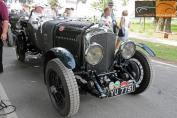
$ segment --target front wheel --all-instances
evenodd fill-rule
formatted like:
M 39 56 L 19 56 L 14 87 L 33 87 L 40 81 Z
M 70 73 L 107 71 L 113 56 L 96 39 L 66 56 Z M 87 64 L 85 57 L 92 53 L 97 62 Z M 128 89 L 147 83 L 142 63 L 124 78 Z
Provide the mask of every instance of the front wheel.
M 46 83 L 51 101 L 56 109 L 60 114 L 61 115 L 65 117 L 69 117 L 72 116 L 77 113 L 80 105 L 80 99 L 78 87 L 75 77 L 72 71 L 66 68 L 63 64 L 59 59 L 51 59 L 53 60 L 49 61 L 46 67 L 45 71 L 45 75 Z
M 134 94 L 140 94 L 146 90 L 149 86 L 151 82 L 152 76 L 152 71 L 150 63 L 148 57 L 142 52 L 137 50 L 135 54 L 132 59 L 129 60 L 131 68 L 131 72 L 133 73 L 135 74 L 133 74 L 138 86 L 137 87 L 135 91 L 136 92 L 131 93 Z

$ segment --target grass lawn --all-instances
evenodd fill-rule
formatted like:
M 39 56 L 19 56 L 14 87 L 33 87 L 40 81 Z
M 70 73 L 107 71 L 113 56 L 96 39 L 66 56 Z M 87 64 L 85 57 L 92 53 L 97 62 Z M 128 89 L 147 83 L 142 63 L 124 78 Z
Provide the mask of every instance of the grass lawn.
M 130 30 L 136 32 L 143 33 L 144 31 L 144 24 L 134 23 L 132 23 L 131 26 Z M 154 32 L 156 27 L 155 26 L 154 24 L 150 23 L 146 23 L 145 26 L 145 32 L 152 32 L 153 33 Z M 172 24 L 171 28 L 172 32 L 177 33 L 177 24 Z
M 145 32 L 144 30 L 144 26 L 143 22 L 142 24 L 139 24 L 137 20 L 133 21 L 132 21 L 131 27 L 130 30 L 131 32 L 140 33 L 144 35 L 145 36 L 150 37 L 163 38 L 164 36 L 164 34 L 162 33 L 155 33 L 156 26 L 155 28 L 155 25 L 151 22 L 153 21 L 147 21 L 147 23 L 145 25 Z M 170 34 L 168 39 L 170 39 L 177 40 L 177 27 L 177 22 L 173 20 L 172 22 L 171 29 L 173 33 L 176 33 L 176 34 Z
M 172 24 L 172 31 L 177 33 L 177 24 Z
M 155 52 L 156 56 L 157 57 L 168 61 L 172 61 L 177 62 L 177 47 L 173 46 L 166 45 L 157 43 L 155 43 L 144 41 L 137 39 L 130 39 L 130 40 L 143 43 L 147 45 Z

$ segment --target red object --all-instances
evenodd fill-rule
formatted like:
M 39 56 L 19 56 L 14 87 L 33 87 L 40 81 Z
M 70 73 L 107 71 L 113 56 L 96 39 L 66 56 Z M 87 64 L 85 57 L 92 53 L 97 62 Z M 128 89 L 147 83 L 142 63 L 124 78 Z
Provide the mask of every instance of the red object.
M 0 36 L 2 33 L 2 22 L 7 20 L 8 21 L 9 20 L 7 7 L 5 5 L 1 0 L 0 2 Z
M 124 87 L 128 85 L 128 82 L 124 81 L 122 82 L 121 83 L 121 87 Z
M 167 38 L 168 40 L 169 35 L 166 31 L 164 34 L 164 38 Z
M 59 29 L 60 32 L 64 31 L 65 27 L 64 26 L 60 26 Z

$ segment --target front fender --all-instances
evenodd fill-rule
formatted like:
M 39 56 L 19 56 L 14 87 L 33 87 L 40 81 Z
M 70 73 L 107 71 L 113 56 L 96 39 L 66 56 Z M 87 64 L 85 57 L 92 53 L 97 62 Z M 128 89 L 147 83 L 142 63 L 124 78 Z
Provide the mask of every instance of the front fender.
M 155 51 L 153 51 L 146 45 L 142 43 L 136 43 L 136 46 L 141 48 L 146 52 L 147 52 L 148 55 L 152 57 L 156 56 L 154 52 Z
M 74 69 L 76 66 L 75 60 L 72 54 L 67 50 L 63 48 L 57 47 L 58 48 L 53 48 L 48 51 L 44 54 L 44 66 L 46 66 L 47 62 L 51 60 L 51 59 L 58 58 L 65 66 L 66 67 L 69 69 Z

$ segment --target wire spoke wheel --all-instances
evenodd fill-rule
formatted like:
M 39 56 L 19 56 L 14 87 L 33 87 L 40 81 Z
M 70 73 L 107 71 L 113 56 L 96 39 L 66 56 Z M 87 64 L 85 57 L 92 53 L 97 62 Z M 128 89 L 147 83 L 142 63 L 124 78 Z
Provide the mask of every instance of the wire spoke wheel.
M 138 86 L 141 82 L 142 82 L 144 74 L 143 66 L 142 65 L 139 61 L 140 60 L 138 60 L 134 58 L 133 58 L 129 60 L 129 63 L 128 68 L 129 66 L 128 70 L 135 79 L 135 80 Z
M 131 72 L 133 72 L 130 74 L 134 75 L 135 80 L 137 85 L 138 85 L 135 91 L 136 92 L 131 93 L 134 94 L 140 94 L 144 92 L 149 86 L 151 82 L 152 78 L 152 70 L 149 59 L 144 53 L 138 50 L 137 50 L 135 54 L 131 60 L 130 58 L 131 68 L 132 68 Z
M 45 75 L 46 83 L 51 101 L 54 106 L 56 109 L 60 114 L 61 115 L 65 117 L 70 117 L 77 113 L 79 109 L 80 103 L 80 99 L 78 86 L 74 75 L 72 71 L 72 70 L 67 69 L 59 59 L 52 59 L 47 63 L 45 71 Z
M 53 99 L 55 100 L 57 104 L 60 108 L 61 109 L 64 107 L 65 103 L 65 95 L 63 86 L 61 82 L 61 80 L 58 76 L 54 71 L 51 71 L 49 76 L 50 80 L 49 84 L 50 83 L 49 87 L 50 85 L 50 90 L 52 94 Z

